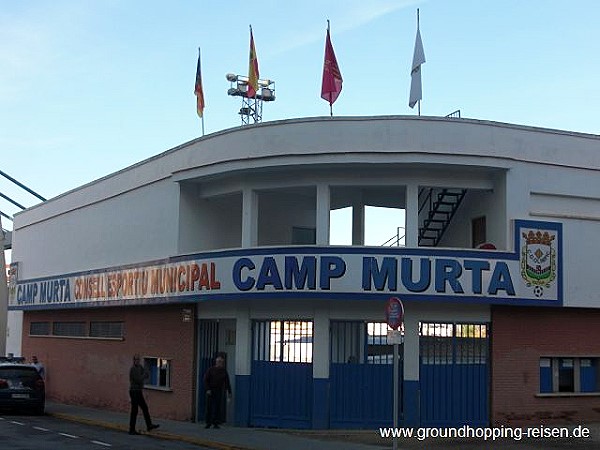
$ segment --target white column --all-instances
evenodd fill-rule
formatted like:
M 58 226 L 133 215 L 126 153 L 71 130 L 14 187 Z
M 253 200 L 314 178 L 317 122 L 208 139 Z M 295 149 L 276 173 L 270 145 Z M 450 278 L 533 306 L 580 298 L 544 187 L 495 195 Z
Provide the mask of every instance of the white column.
M 419 186 L 415 183 L 410 183 L 406 185 L 406 223 L 405 246 L 409 248 L 413 248 L 418 246 L 419 219 L 418 214 L 418 196 Z
M 316 213 L 316 245 L 329 245 L 330 221 L 330 190 L 329 185 L 320 182 L 317 186 Z
M 241 308 L 236 311 L 236 339 L 235 362 L 235 375 L 251 375 L 251 360 L 252 338 L 252 331 L 251 326 L 250 313 L 248 308 Z
M 364 245 L 365 213 L 365 208 L 361 194 L 359 194 L 357 198 L 354 199 L 352 207 L 352 245 L 360 246 Z
M 313 378 L 329 378 L 330 343 L 329 340 L 329 314 L 327 310 L 316 309 L 313 322 Z
M 243 192 L 242 217 L 242 247 L 245 248 L 258 246 L 258 196 L 256 192 L 249 188 L 244 188 Z
M 404 360 L 403 365 L 404 381 L 414 381 L 419 380 L 419 323 L 418 314 L 411 310 L 410 304 L 407 309 L 405 305 L 404 330 Z

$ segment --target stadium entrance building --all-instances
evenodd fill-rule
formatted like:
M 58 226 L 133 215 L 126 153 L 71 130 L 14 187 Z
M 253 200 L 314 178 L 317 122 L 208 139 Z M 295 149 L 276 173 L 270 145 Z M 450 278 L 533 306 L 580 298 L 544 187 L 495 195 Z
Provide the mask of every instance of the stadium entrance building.
M 369 428 L 392 425 L 392 346 L 388 343 L 384 307 L 391 296 L 399 297 L 405 305 L 400 377 L 402 425 L 443 426 L 537 423 L 600 420 L 600 297 L 595 285 L 600 228 L 600 136 L 464 119 L 395 116 L 391 117 L 314 118 L 280 121 L 223 131 L 184 144 L 15 215 L 9 303 L 10 345 L 25 356 L 37 354 L 47 366 L 47 393 L 55 401 L 127 411 L 127 373 L 133 353 L 141 353 L 151 376 L 145 391 L 156 417 L 201 421 L 204 416 L 203 374 L 218 352 L 225 355 L 235 394 L 226 416 L 235 425 L 298 428 Z M 404 245 L 365 246 L 365 211 L 368 206 L 394 208 L 405 212 Z M 352 243 L 331 246 L 330 213 L 350 207 Z

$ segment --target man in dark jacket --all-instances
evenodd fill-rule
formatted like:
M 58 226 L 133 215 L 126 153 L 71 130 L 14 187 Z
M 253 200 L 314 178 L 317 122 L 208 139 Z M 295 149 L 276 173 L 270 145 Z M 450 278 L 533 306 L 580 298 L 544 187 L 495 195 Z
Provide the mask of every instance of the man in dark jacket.
M 129 372 L 129 378 L 130 384 L 129 393 L 131 401 L 131 407 L 129 429 L 129 434 L 134 435 L 140 434 L 136 430 L 138 407 L 142 409 L 148 432 L 159 427 L 159 425 L 152 423 L 148 409 L 148 407 L 143 396 L 143 389 L 145 380 L 150 376 L 145 369 L 140 363 L 140 357 L 137 353 L 133 358 L 133 365 Z
M 224 365 L 224 358 L 220 354 L 215 360 L 215 365 L 209 368 L 204 375 L 204 384 L 206 391 L 207 406 L 206 411 L 206 424 L 205 428 L 209 428 L 211 425 L 215 428 L 219 428 L 219 424 L 223 422 L 225 393 L 226 391 L 231 397 L 231 389 L 229 377 Z

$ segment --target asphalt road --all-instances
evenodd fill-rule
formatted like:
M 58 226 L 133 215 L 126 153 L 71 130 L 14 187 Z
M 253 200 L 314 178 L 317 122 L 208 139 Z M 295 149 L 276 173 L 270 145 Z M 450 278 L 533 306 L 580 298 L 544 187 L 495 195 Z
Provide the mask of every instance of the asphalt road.
M 99 449 L 142 449 L 146 450 L 171 449 L 186 449 L 203 450 L 201 447 L 177 441 L 165 440 L 145 435 L 133 436 L 125 433 L 63 420 L 47 416 L 7 415 L 0 415 L 0 448 L 15 450 L 38 450 L 59 449 L 64 450 Z

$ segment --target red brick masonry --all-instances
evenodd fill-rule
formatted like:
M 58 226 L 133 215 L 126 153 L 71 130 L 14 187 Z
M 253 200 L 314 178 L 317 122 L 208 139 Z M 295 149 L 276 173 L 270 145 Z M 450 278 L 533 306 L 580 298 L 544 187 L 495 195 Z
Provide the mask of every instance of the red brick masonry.
M 157 306 L 144 305 L 131 307 L 84 309 L 73 309 L 25 312 L 23 327 L 23 355 L 29 360 L 34 353 L 45 364 L 47 376 L 47 397 L 52 400 L 69 404 L 97 407 L 118 411 L 129 411 L 128 389 L 129 385 L 128 374 L 134 352 L 149 357 L 164 357 L 172 360 L 172 389 L 168 391 L 145 389 L 144 394 L 149 405 L 152 416 L 180 420 L 189 420 L 193 418 L 194 378 L 194 331 L 195 321 L 182 321 L 183 308 L 194 310 L 192 306 L 173 305 Z M 44 336 L 29 336 L 30 322 L 55 321 L 124 321 L 124 338 L 118 340 Z
M 600 310 L 576 308 L 510 307 L 492 307 L 492 423 L 498 425 L 502 424 L 519 425 L 536 425 L 550 423 L 579 423 L 600 421 L 600 394 L 559 394 L 540 396 L 539 363 L 540 357 L 600 357 Z

